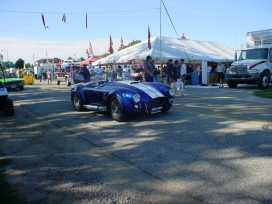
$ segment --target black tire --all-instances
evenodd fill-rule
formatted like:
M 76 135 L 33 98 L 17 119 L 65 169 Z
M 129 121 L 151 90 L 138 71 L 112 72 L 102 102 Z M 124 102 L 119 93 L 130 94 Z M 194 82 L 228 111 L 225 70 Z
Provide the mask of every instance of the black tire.
M 7 99 L 5 103 L 4 111 L 4 115 L 7 116 L 13 116 L 14 114 L 14 108 L 13 101 L 11 99 Z
M 166 112 L 170 110 L 172 106 L 168 106 L 164 108 L 163 107 L 162 112 Z
M 229 80 L 227 82 L 229 88 L 236 88 L 238 84 L 238 82 Z
M 72 102 L 75 110 L 78 111 L 82 111 L 86 109 L 84 108 L 83 107 L 83 103 L 81 99 L 78 95 L 77 93 L 73 93 L 72 96 Z
M 22 86 L 21 85 L 20 90 L 24 90 L 24 86 Z
M 60 81 L 56 80 L 55 84 L 56 82 L 56 85 L 60 85 Z
M 122 103 L 118 97 L 114 96 L 112 97 L 111 98 L 109 102 L 109 112 L 112 118 L 117 121 L 120 122 L 124 121 L 125 119 L 126 121 L 127 115 L 125 111 Z
M 66 84 L 67 86 L 71 86 L 71 82 L 67 81 Z
M 269 74 L 267 72 L 263 72 L 261 75 L 260 79 L 257 81 L 257 85 L 259 89 L 264 89 L 268 88 L 269 84 Z

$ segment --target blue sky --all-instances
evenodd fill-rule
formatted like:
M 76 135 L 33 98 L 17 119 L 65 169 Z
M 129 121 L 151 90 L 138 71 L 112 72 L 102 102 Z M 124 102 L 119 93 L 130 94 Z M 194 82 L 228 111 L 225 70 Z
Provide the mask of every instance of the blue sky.
M 271 29 L 271 14 L 272 0 L 163 0 L 177 32 L 177 35 L 162 4 L 160 9 L 160 0 L 101 0 L 97 1 L 87 0 L 70 1 L 64 0 L 49 0 L 45 1 L 23 0 L 0 0 L 0 51 L 4 56 L 6 61 L 6 56 L 8 53 L 9 61 L 15 62 L 20 58 L 29 63 L 33 63 L 33 56 L 35 60 L 46 58 L 46 51 L 49 58 L 57 57 L 63 59 L 70 57 L 82 57 L 86 58 L 86 50 L 89 46 L 89 41 L 91 41 L 95 56 L 106 53 L 109 46 L 109 36 L 112 36 L 114 50 L 117 51 L 122 36 L 125 45 L 134 40 L 139 40 L 143 41 L 147 39 L 148 24 L 150 27 L 151 36 L 159 36 L 161 26 L 161 35 L 174 38 L 181 37 L 183 32 L 187 39 L 218 42 L 236 49 L 240 49 L 242 44 L 245 47 L 246 32 L 253 31 Z M 48 29 L 44 29 L 41 16 L 43 12 Z M 66 23 L 62 23 L 62 17 L 65 12 L 66 16 Z M 88 16 L 88 29 L 85 25 L 86 12 Z

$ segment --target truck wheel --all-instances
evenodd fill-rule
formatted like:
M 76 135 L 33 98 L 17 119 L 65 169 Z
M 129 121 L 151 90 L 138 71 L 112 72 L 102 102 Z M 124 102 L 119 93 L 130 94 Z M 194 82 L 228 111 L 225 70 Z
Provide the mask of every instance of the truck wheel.
M 234 81 L 228 80 L 227 83 L 229 88 L 236 88 L 238 84 L 236 81 Z
M 5 116 L 13 116 L 14 114 L 14 110 L 13 101 L 11 99 L 7 99 L 5 104 L 4 111 Z
M 24 90 L 24 86 L 22 86 L 21 85 L 20 90 Z
M 259 89 L 264 89 L 268 88 L 269 84 L 269 74 L 267 72 L 263 72 L 261 75 L 260 79 L 257 81 L 257 85 Z
M 66 84 L 68 86 L 72 85 L 71 84 L 71 82 L 67 81 Z
M 56 85 L 60 85 L 60 81 L 56 80 Z

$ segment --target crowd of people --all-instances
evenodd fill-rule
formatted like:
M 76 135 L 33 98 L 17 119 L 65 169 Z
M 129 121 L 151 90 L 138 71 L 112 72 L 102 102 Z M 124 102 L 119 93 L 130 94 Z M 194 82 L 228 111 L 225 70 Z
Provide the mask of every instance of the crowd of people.
M 176 89 L 180 97 L 183 97 L 182 91 L 185 91 L 185 82 L 187 73 L 194 73 L 200 76 L 202 71 L 200 64 L 195 64 L 193 68 L 189 63 L 187 67 L 185 63 L 184 64 L 184 59 L 176 60 L 169 59 L 165 65 L 159 66 L 155 66 L 154 61 L 151 56 L 147 56 L 144 62 L 143 67 L 143 76 L 146 82 L 159 82 L 159 76 L 161 76 L 161 82 L 166 83 L 171 87 Z M 117 76 L 127 74 L 128 76 L 132 73 L 137 72 L 129 65 L 119 65 L 116 67 L 109 65 L 102 67 L 100 63 L 97 67 L 83 65 L 80 67 L 76 67 L 71 65 L 70 69 L 71 73 L 71 84 L 82 82 L 86 83 L 90 81 L 91 77 L 95 75 L 97 79 L 97 77 L 104 72 L 116 72 Z M 210 66 L 208 63 L 207 72 L 207 78 L 209 84 L 210 75 L 217 73 L 218 80 L 219 84 L 219 88 L 223 87 L 223 83 L 226 69 L 223 63 L 219 62 L 216 66 Z M 36 75 L 38 80 L 46 82 L 51 85 L 54 78 L 54 72 L 59 71 L 63 71 L 65 70 L 41 69 Z M 22 79 L 25 74 L 30 75 L 35 75 L 31 69 L 18 69 L 12 68 L 9 73 L 13 73 L 17 77 Z M 78 79 L 79 75 L 83 79 Z
M 48 85 L 51 84 L 52 84 L 53 78 L 54 77 L 53 74 L 54 74 L 52 69 L 40 69 L 37 74 L 37 79 L 39 79 L 41 83 L 42 81 L 46 82 L 46 80 Z

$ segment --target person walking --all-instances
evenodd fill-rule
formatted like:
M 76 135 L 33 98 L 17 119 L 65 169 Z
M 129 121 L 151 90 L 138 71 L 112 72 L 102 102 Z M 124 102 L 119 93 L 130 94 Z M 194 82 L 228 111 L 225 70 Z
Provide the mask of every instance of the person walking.
M 151 56 L 147 56 L 146 59 L 146 61 L 144 63 L 144 69 L 145 73 L 144 74 L 146 82 L 154 82 L 154 76 L 153 71 L 154 73 L 153 65 L 151 64 L 152 58 Z
M 43 78 L 44 82 L 46 82 L 47 76 L 47 70 L 44 70 L 43 73 Z
M 39 70 L 37 74 L 38 74 L 38 78 L 40 81 L 41 83 L 42 81 L 43 73 L 42 69 L 40 70 Z
M 217 66 L 217 70 L 219 83 L 219 88 L 223 88 L 224 87 L 223 85 L 223 81 L 225 77 L 224 71 L 225 73 L 225 67 L 220 61 Z
M 50 68 L 47 72 L 47 78 L 48 84 L 46 85 L 49 85 L 49 83 L 52 84 L 53 73 Z
M 178 91 L 180 97 L 182 97 L 181 88 L 182 90 L 181 77 L 181 73 L 180 75 L 181 69 L 181 68 L 180 64 L 178 60 L 176 60 L 173 65 L 173 68 L 171 78 L 175 83 L 176 90 Z
M 181 82 L 183 82 L 183 86 L 182 91 L 185 91 L 186 75 L 187 73 L 187 67 L 185 63 L 184 64 L 184 59 L 180 59 L 181 73 L 180 71 L 181 77 Z

